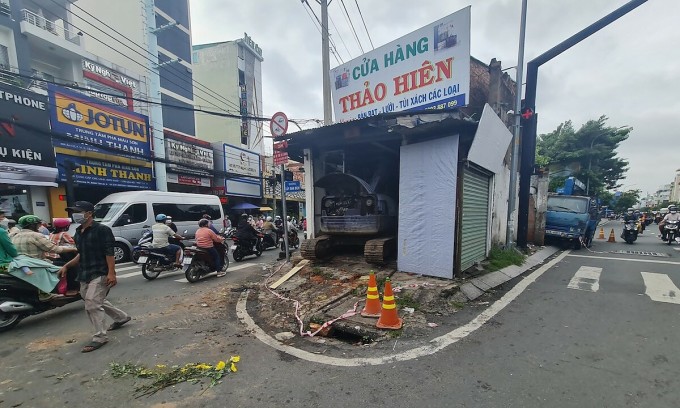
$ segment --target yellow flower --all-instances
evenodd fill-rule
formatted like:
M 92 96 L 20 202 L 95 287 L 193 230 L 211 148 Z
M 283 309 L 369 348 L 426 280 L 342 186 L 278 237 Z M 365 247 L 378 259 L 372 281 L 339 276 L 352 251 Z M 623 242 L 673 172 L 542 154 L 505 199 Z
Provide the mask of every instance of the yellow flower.
M 240 356 L 232 356 L 230 360 L 231 362 L 235 362 L 236 363 L 240 361 Z
M 198 369 L 203 370 L 207 370 L 213 368 L 211 367 L 213 366 L 202 363 L 195 366 Z
M 219 361 L 215 367 L 215 369 L 219 371 L 224 369 L 226 365 L 227 364 L 223 361 Z
M 157 367 L 155 368 L 163 369 L 167 367 L 166 365 L 160 364 L 155 366 Z
M 181 368 L 180 371 L 181 373 L 185 373 L 189 370 L 186 368 Z
M 232 362 L 230 367 L 230 371 L 235 372 L 237 372 L 237 369 L 236 365 Z

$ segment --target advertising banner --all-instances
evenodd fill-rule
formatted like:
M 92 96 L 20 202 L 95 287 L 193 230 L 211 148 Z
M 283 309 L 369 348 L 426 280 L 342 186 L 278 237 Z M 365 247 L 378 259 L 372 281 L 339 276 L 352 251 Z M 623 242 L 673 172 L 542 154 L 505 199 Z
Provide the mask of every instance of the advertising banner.
M 8 84 L 0 84 L 0 184 L 13 184 L 47 186 L 56 186 L 57 170 L 55 166 L 55 155 L 50 135 L 48 102 L 46 97 Z M 27 128 L 21 125 L 28 125 L 31 129 Z
M 59 181 L 66 182 L 66 175 L 64 169 L 64 164 L 67 160 L 71 161 L 76 165 L 76 169 L 74 173 L 74 182 L 84 185 L 107 187 L 151 190 L 155 190 L 155 183 L 152 173 L 152 164 L 148 162 L 148 166 L 126 164 L 109 162 L 92 158 L 72 156 L 57 154 L 57 162 L 59 166 Z
M 225 185 L 226 194 L 249 197 L 262 197 L 261 169 L 260 156 L 259 154 L 227 144 L 223 144 L 224 166 L 226 172 L 239 175 L 252 176 L 250 177 L 244 177 L 226 178 Z
M 167 169 L 192 174 L 204 175 L 211 176 L 214 168 L 213 155 L 213 151 L 211 147 L 204 147 L 196 144 L 197 142 L 191 143 L 191 141 L 180 140 L 173 138 L 166 137 L 165 141 L 166 151 L 166 158 L 172 162 L 184 164 L 190 167 L 183 166 L 176 164 L 167 164 Z
M 335 120 L 339 122 L 369 117 L 383 113 L 416 110 L 454 108 L 468 104 L 470 77 L 470 6 L 350 61 L 331 70 L 332 91 Z
M 211 187 L 211 182 L 209 178 L 205 177 L 184 175 L 180 174 L 168 173 L 167 176 L 167 182 L 170 183 L 185 185 L 205 187 Z
M 147 117 L 103 102 L 50 84 L 48 90 L 52 106 L 50 117 L 53 131 L 73 138 L 75 143 L 79 140 L 92 145 L 119 150 L 121 154 L 130 153 L 136 155 L 150 156 L 149 122 Z M 55 146 L 68 143 L 55 139 Z M 110 154 L 110 150 L 101 150 Z

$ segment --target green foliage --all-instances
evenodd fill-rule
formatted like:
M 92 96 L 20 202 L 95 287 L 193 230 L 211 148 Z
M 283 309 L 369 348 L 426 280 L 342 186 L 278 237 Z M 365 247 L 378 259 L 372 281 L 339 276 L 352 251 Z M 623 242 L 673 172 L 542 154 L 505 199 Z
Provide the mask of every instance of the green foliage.
M 490 252 L 488 261 L 489 263 L 486 269 L 490 271 L 496 271 L 511 265 L 515 265 L 519 266 L 523 264 L 526 256 L 515 249 L 503 249 L 497 246 L 493 246 Z
M 416 301 L 411 293 L 406 293 L 402 292 L 401 294 L 395 297 L 396 304 L 400 308 L 409 307 L 415 309 L 413 310 L 418 310 L 421 306 L 419 302 Z
M 567 178 L 566 176 L 554 176 L 556 177 L 551 177 L 549 183 L 549 192 L 556 192 L 558 187 L 560 187 L 564 185 L 565 181 Z
M 620 144 L 628 138 L 632 128 L 628 127 L 615 128 L 606 125 L 608 118 L 602 115 L 599 119 L 586 122 L 580 129 L 575 130 L 571 121 L 563 122 L 553 132 L 541 135 L 537 141 L 537 149 L 536 153 L 543 161 L 547 160 L 549 165 L 565 168 L 568 166 L 575 170 L 571 174 L 585 183 L 590 182 L 590 193 L 594 194 L 619 187 L 618 183 L 624 176 L 628 168 L 628 162 L 618 157 L 616 150 Z
M 628 208 L 633 207 L 639 200 L 641 191 L 636 189 L 637 190 L 629 190 L 622 193 L 617 199 L 613 201 L 612 209 L 616 212 L 624 212 Z

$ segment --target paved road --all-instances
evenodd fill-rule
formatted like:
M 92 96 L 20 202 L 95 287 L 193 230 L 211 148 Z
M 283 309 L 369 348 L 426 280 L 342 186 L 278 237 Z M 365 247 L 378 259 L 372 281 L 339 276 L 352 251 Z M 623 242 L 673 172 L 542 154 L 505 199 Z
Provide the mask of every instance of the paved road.
M 680 407 L 678 335 L 680 328 L 680 309 L 675 292 L 680 284 L 680 245 L 667 246 L 651 234 L 645 234 L 633 245 L 595 241 L 592 250 L 571 251 L 484 326 L 466 338 L 436 354 L 410 361 L 370 367 L 335 367 L 301 360 L 274 350 L 254 339 L 235 318 L 233 310 L 213 310 L 214 294 L 230 296 L 225 287 L 237 288 L 243 282 L 259 280 L 263 272 L 257 263 L 230 274 L 227 280 L 210 279 L 195 285 L 181 282 L 180 275 L 161 277 L 155 282 L 145 282 L 138 274 L 122 279 L 113 299 L 138 317 L 122 331 L 113 333 L 111 344 L 87 356 L 77 352 L 91 330 L 80 307 L 23 322 L 17 331 L 3 335 L 0 350 L 2 363 L 0 400 L 11 406 L 20 402 L 22 407 L 45 406 L 48 402 L 76 406 L 95 400 L 98 407 L 131 406 L 174 407 L 178 406 L 239 407 L 284 406 L 370 407 Z M 241 354 L 238 374 L 228 376 L 224 383 L 206 391 L 188 383 L 138 401 L 129 396 L 134 382 L 112 379 L 104 373 L 110 361 L 138 361 L 150 364 L 214 361 L 230 354 Z M 199 301 L 211 303 L 207 309 L 200 306 Z M 135 271 L 131 269 L 120 272 L 121 276 Z M 76 345 L 65 342 L 75 337 Z M 395 352 L 403 351 L 395 342 Z M 641 251 L 636 254 L 615 251 Z

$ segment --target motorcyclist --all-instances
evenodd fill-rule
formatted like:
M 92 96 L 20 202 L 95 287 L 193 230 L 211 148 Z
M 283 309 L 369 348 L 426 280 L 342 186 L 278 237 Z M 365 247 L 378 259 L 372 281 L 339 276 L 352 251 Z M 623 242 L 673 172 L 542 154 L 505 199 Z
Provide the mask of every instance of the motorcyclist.
M 169 238 L 183 239 L 184 238 L 177 234 L 166 224 L 167 216 L 164 214 L 158 214 L 156 217 L 156 222 L 152 227 L 153 236 L 152 247 L 155 248 L 162 248 L 168 256 L 175 256 L 175 266 L 181 267 L 181 248 L 177 245 L 169 243 Z
M 637 215 L 635 213 L 633 208 L 628 208 L 626 213 L 624 216 L 624 222 L 635 221 L 639 220 L 638 219 Z
M 207 250 L 213 258 L 213 264 L 217 272 L 217 277 L 221 277 L 226 275 L 226 272 L 222 271 L 223 265 L 223 259 L 221 254 L 216 249 L 214 244 L 217 243 L 223 244 L 224 238 L 219 235 L 214 233 L 209 227 L 209 220 L 205 219 L 201 219 L 199 222 L 199 228 L 196 232 L 196 243 L 197 247 Z
M 246 214 L 242 214 L 237 228 L 236 235 L 237 239 L 244 243 L 244 247 L 249 248 L 254 248 L 257 242 L 257 235 L 258 233 L 255 229 L 249 222 L 248 215 Z
M 209 222 L 209 227 L 215 234 L 219 234 L 219 232 L 214 226 L 212 221 L 212 217 L 208 214 L 203 214 L 202 219 L 207 219 Z
M 680 212 L 679 214 L 676 205 L 672 205 L 668 207 L 669 211 L 669 213 L 664 216 L 663 220 L 659 223 L 660 229 L 662 229 L 662 240 L 665 241 L 667 240 L 665 228 L 664 230 L 663 226 L 669 221 L 673 221 L 675 222 L 680 221 Z
M 166 219 L 165 223 L 172 229 L 174 233 L 178 233 L 178 229 L 171 216 L 166 215 Z M 183 241 L 174 237 L 170 237 L 168 240 L 170 244 L 178 245 L 182 250 L 186 247 L 185 246 L 182 242 Z
M 264 234 L 269 236 L 275 244 L 278 242 L 278 236 L 276 232 L 276 228 L 273 222 L 272 221 L 272 217 L 268 216 L 262 226 L 262 229 Z

